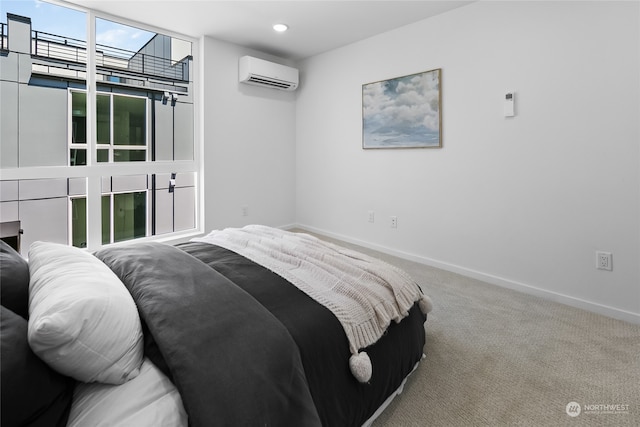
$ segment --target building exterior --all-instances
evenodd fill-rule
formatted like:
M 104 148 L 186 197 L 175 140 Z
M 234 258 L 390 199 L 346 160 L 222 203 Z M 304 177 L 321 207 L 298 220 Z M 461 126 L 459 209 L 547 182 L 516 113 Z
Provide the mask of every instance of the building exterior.
M 131 52 L 113 47 L 98 45 L 93 53 L 95 68 L 95 109 L 87 109 L 88 54 L 86 41 L 34 31 L 30 18 L 7 13 L 7 22 L 0 24 L 0 171 L 20 170 L 19 179 L 5 179 L 4 172 L 0 184 L 0 223 L 4 225 L 1 237 L 16 242 L 8 224 L 19 224 L 21 253 L 26 254 L 32 241 L 45 240 L 85 247 L 88 233 L 87 196 L 89 178 L 100 173 L 100 191 L 102 244 L 148 236 L 172 233 L 196 228 L 196 194 L 197 170 L 172 172 L 171 164 L 194 160 L 194 114 L 191 43 L 157 33 L 140 51 Z M 93 115 L 92 126 L 88 126 L 87 119 Z

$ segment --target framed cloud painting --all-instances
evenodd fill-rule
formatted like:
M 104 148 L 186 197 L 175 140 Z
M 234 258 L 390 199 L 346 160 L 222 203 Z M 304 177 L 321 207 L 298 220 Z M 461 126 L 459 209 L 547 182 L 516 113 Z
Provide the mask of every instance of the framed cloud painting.
M 372 83 L 364 84 L 362 88 L 363 130 L 363 149 L 390 148 L 442 148 L 441 127 L 441 68 L 429 71 Z

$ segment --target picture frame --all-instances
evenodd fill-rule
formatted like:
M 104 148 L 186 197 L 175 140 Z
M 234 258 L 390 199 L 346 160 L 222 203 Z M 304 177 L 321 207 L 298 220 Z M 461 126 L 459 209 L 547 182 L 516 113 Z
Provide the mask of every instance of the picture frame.
M 362 149 L 411 148 L 442 148 L 441 68 L 431 70 L 380 81 L 362 84 L 362 113 L 363 117 L 362 144 Z

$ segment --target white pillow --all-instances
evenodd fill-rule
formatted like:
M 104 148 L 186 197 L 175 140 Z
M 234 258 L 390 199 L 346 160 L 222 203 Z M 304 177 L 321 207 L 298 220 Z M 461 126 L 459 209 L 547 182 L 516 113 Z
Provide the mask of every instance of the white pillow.
M 126 287 L 110 269 L 93 255 L 75 247 L 52 243 L 36 242 L 31 245 L 29 252 L 30 274 L 28 340 L 33 351 L 51 367 L 61 373 L 84 382 L 100 382 L 114 384 L 121 384 L 137 376 L 143 359 L 143 340 L 141 324 L 136 306 Z
M 125 384 L 119 385 L 77 383 L 75 390 L 67 427 L 100 426 L 172 427 L 187 427 L 187 416 L 179 393 L 169 379 L 146 358 L 140 370 L 140 375 Z

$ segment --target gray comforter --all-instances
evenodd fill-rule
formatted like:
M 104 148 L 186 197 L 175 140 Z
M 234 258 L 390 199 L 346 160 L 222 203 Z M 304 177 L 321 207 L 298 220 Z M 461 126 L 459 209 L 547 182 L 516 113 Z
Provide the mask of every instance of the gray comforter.
M 180 392 L 192 426 L 228 425 L 277 426 L 289 425 L 294 419 L 297 426 L 321 426 L 316 409 L 310 394 L 297 346 L 285 327 L 272 314 L 253 298 L 226 278 L 187 253 L 172 246 L 154 243 L 145 243 L 132 246 L 101 250 L 95 254 L 116 273 L 128 288 L 138 307 L 141 316 L 164 361 L 155 361 L 161 367 L 165 363 L 171 377 Z
M 155 243 L 141 243 L 100 250 L 95 255 L 108 265 L 126 285 L 138 305 L 145 335 L 145 355 L 170 377 L 180 392 L 192 426 L 313 426 L 360 427 L 399 385 L 422 357 L 425 340 L 424 322 L 426 318 L 416 303 L 400 323 L 393 322 L 378 342 L 366 348 L 374 368 L 370 382 L 360 383 L 354 378 L 345 362 L 350 356 L 349 343 L 342 326 L 333 313 L 277 274 L 234 252 L 212 244 L 191 242 L 174 246 Z

